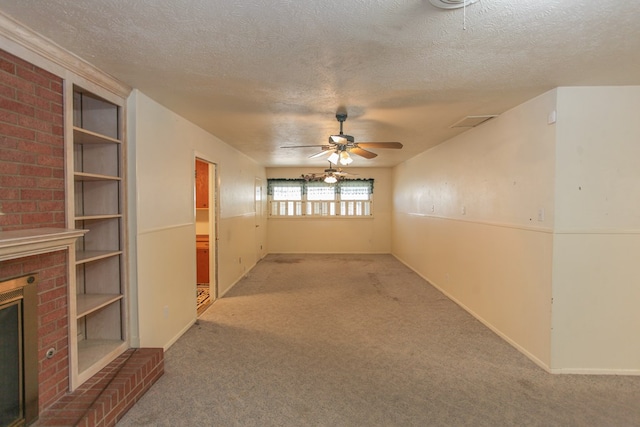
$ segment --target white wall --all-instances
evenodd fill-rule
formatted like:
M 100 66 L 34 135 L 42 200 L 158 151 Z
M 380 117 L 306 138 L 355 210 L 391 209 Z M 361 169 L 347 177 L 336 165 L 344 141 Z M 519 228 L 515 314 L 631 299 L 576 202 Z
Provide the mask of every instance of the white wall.
M 196 228 L 194 198 L 194 164 L 196 156 L 217 164 L 219 193 L 218 290 L 222 295 L 245 274 L 265 253 L 255 249 L 266 240 L 265 227 L 257 228 L 254 204 L 254 181 L 257 176 L 266 182 L 264 168 L 210 134 L 157 103 L 136 89 L 131 95 L 128 103 L 129 179 L 131 259 L 132 343 L 144 347 L 169 347 L 196 319 L 196 259 L 195 240 Z
M 640 264 L 637 259 L 640 252 L 640 151 L 640 87 L 574 87 L 558 89 L 558 105 L 556 187 L 556 234 L 554 243 L 553 286 L 553 338 L 552 369 L 561 372 L 640 372 Z
M 391 253 L 391 238 L 390 229 L 391 221 L 391 168 L 359 168 L 349 167 L 347 172 L 355 174 L 362 179 L 374 178 L 373 209 L 373 216 L 369 218 L 271 218 L 267 219 L 268 239 L 268 249 L 270 253 Z M 267 168 L 268 178 L 297 178 L 306 173 L 322 173 L 323 168 Z
M 394 168 L 393 253 L 536 362 L 552 372 L 640 374 L 640 263 L 636 260 L 640 249 L 640 183 L 640 119 L 640 87 L 578 87 L 558 88 L 506 112 L 498 118 L 462 134 Z M 557 110 L 557 123 L 548 125 L 548 116 Z
M 551 348 L 551 274 L 554 214 L 555 126 L 547 123 L 548 115 L 555 109 L 556 92 L 552 91 L 534 99 L 413 158 L 394 169 L 394 214 L 392 224 L 392 253 L 544 368 L 550 366 Z

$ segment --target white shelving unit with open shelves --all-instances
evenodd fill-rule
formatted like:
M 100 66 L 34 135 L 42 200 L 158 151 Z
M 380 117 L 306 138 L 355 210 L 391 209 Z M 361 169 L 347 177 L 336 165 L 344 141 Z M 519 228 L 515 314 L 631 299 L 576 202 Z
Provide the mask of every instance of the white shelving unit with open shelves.
M 68 112 L 72 110 L 72 123 L 66 122 L 72 129 L 67 147 L 68 159 L 68 178 L 72 186 L 67 195 L 70 212 L 68 222 L 76 228 L 89 231 L 78 241 L 74 267 L 71 268 L 69 284 L 70 320 L 70 375 L 71 389 L 75 389 L 105 366 L 128 348 L 126 320 L 126 297 L 127 293 L 125 246 L 125 205 L 123 100 L 109 100 L 95 93 L 73 85 Z

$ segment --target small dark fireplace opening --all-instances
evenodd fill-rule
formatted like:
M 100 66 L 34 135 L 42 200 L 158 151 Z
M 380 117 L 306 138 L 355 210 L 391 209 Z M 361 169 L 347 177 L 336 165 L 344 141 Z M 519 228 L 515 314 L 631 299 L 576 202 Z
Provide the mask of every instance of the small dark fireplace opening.
M 37 342 L 37 274 L 31 274 L 26 276 L 0 281 L 0 427 L 14 427 L 28 425 L 38 418 L 38 365 Z

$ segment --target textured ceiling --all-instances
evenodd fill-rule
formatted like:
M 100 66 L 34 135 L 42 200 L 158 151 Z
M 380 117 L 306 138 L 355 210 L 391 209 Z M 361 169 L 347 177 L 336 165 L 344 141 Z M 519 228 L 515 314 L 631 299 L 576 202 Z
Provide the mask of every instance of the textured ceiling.
M 352 166 L 392 166 L 465 130 L 448 127 L 466 115 L 497 114 L 557 86 L 594 85 L 640 85 L 640 2 L 612 0 L 481 0 L 465 9 L 443 10 L 433 7 L 428 0 L 87 0 L 0 0 L 1 11 L 187 118 L 266 166 L 320 166 L 325 161 L 308 159 L 315 149 L 279 149 L 283 145 L 323 144 L 340 129 L 334 114 L 342 107 L 350 114 L 343 129 L 358 141 L 402 141 L 404 150 L 379 149 L 376 160 L 356 159 Z

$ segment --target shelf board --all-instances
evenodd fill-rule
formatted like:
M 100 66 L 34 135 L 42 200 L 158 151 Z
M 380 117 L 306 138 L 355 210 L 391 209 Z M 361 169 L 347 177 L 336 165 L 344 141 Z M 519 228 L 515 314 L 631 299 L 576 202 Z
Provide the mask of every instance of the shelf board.
M 76 264 L 80 264 L 94 261 L 122 254 L 121 250 L 102 251 L 94 250 L 88 250 L 84 251 L 76 251 Z
M 78 342 L 78 373 L 82 376 L 83 373 L 91 368 L 97 369 L 104 365 L 114 358 L 114 354 L 121 351 L 118 349 L 125 344 L 123 340 L 93 340 L 83 340 Z
M 77 310 L 76 317 L 80 318 L 85 316 L 106 306 L 123 298 L 123 294 L 78 294 L 76 297 L 76 302 Z
M 74 172 L 74 180 L 77 181 L 120 181 L 121 179 L 120 177 L 89 173 L 81 172 Z
M 81 144 L 112 144 L 114 143 L 119 144 L 122 142 L 120 140 L 94 132 L 74 126 L 73 129 L 74 143 Z
M 89 221 L 102 220 L 109 219 L 120 218 L 123 216 L 120 214 L 104 214 L 102 215 L 97 215 L 77 216 L 75 217 L 75 221 Z

